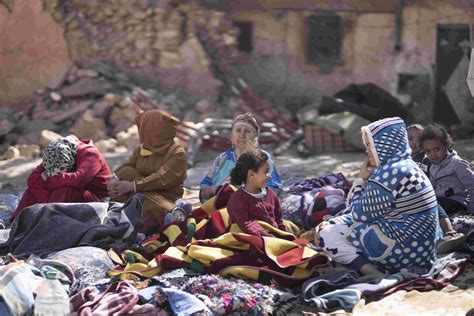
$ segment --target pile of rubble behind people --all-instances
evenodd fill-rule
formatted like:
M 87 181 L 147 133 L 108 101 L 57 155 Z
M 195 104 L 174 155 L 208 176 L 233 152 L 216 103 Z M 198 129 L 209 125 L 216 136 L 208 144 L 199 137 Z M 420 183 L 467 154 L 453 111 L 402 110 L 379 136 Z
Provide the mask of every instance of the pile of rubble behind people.
M 84 70 L 73 65 L 53 87 L 46 87 L 35 92 L 33 96 L 14 107 L 0 107 L 0 160 L 5 160 L 21 156 L 27 158 L 36 158 L 47 144 L 58 137 L 72 134 L 81 139 L 87 138 L 93 140 L 101 152 L 125 152 L 135 147 L 138 143 L 138 134 L 134 119 L 137 112 L 136 104 L 132 101 L 137 95 L 149 101 L 139 104 L 145 110 L 152 108 L 158 104 L 163 109 L 174 113 L 189 113 L 198 110 L 207 111 L 208 107 L 187 105 L 179 99 L 176 93 L 164 93 L 154 89 L 139 87 L 128 74 L 121 72 L 112 65 L 105 62 L 96 62 Z

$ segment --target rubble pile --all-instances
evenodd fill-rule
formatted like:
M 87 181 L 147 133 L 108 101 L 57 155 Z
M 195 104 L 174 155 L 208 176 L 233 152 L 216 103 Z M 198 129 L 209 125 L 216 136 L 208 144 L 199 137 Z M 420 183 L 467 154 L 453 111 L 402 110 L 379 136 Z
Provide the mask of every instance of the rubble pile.
M 0 110 L 0 154 L 4 153 L 2 160 L 21 155 L 36 156 L 44 146 L 57 137 L 73 134 L 80 138 L 89 138 L 94 140 L 101 151 L 128 150 L 137 143 L 137 132 L 132 122 L 138 110 L 131 100 L 138 95 L 143 96 L 150 101 L 142 104 L 144 111 L 157 105 L 173 114 L 183 121 L 193 120 L 199 122 L 210 116 L 217 117 L 231 117 L 243 110 L 255 112 L 261 121 L 272 121 L 279 112 L 262 110 L 259 106 L 263 101 L 254 96 L 250 88 L 239 86 L 238 72 L 234 69 L 238 59 L 236 44 L 237 30 L 224 13 L 200 7 L 188 1 L 153 1 L 133 0 L 104 2 L 99 0 L 81 1 L 43 0 L 44 9 L 63 27 L 70 56 L 74 64 L 63 76 L 49 86 L 37 91 L 27 102 L 20 113 L 4 109 Z M 184 91 L 178 84 L 171 89 L 164 79 L 183 77 L 183 71 L 189 71 L 185 58 L 190 54 L 194 55 L 192 68 L 208 69 L 214 78 L 222 83 L 216 103 L 221 105 L 218 109 L 207 99 Z M 253 101 L 246 100 L 236 88 L 250 90 Z M 179 135 L 183 142 L 187 143 L 187 131 L 180 130 Z M 27 150 L 19 145 L 35 145 Z M 262 113 L 259 117 L 255 105 Z M 182 124 L 186 130 L 190 125 Z
M 135 79 L 120 71 L 112 64 L 105 62 L 95 62 L 86 69 L 81 69 L 73 65 L 56 84 L 53 88 L 47 87 L 39 90 L 24 103 L 22 111 L 17 111 L 10 107 L 0 107 L 0 151 L 3 160 L 21 156 L 31 158 L 36 156 L 51 141 L 61 136 L 73 134 L 79 138 L 88 138 L 94 140 L 98 148 L 104 152 L 111 152 L 128 150 L 136 146 L 138 142 L 138 134 L 134 121 L 137 111 L 136 103 L 131 100 L 137 100 L 138 96 L 146 99 L 149 103 L 139 102 L 139 106 L 144 110 L 155 108 L 158 103 L 160 108 L 176 114 L 189 113 L 195 104 L 186 104 L 174 93 L 167 94 L 151 88 L 143 89 L 135 84 Z
M 49 86 L 36 92 L 22 107 L 22 112 L 6 108 L 0 108 L 0 154 L 5 153 L 4 158 L 18 155 L 20 151 L 19 145 L 37 144 L 41 147 L 59 135 L 75 134 L 78 138 L 92 138 L 102 150 L 112 151 L 123 146 L 131 146 L 128 135 L 137 133 L 130 129 L 137 110 L 130 104 L 130 97 L 139 93 L 146 95 L 152 102 L 169 111 L 182 120 L 192 117 L 199 121 L 211 113 L 216 116 L 215 108 L 201 96 L 184 92 L 178 85 L 171 91 L 163 79 L 183 77 L 183 71 L 188 71 L 185 58 L 186 54 L 196 56 L 193 60 L 192 69 L 209 69 L 215 78 L 228 85 L 222 73 L 229 73 L 231 63 L 235 62 L 237 30 L 222 12 L 207 9 L 182 1 L 164 1 L 122 0 L 105 2 L 97 0 L 85 1 L 43 0 L 44 8 L 64 30 L 64 34 L 70 56 L 74 63 L 64 75 Z M 35 156 L 40 151 L 36 147 L 27 154 Z M 219 103 L 229 102 L 222 98 L 218 99 Z M 229 95 L 228 90 L 222 89 L 221 93 Z M 13 145 L 18 145 L 16 149 L 8 149 Z M 235 113 L 226 113 L 229 117 Z

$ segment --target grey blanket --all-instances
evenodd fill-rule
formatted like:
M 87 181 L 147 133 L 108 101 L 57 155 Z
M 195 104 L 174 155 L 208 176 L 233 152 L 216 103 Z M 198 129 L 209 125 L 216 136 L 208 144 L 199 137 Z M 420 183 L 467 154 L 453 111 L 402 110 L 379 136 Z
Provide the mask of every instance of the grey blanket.
M 137 231 L 142 222 L 143 195 L 135 194 L 125 204 L 117 203 L 59 203 L 37 204 L 24 209 L 15 219 L 12 225 L 8 240 L 0 245 L 0 255 L 5 255 L 9 253 L 21 258 L 34 254 L 41 256 L 56 251 L 79 246 L 93 246 L 108 250 L 112 248 L 121 251 L 135 242 Z

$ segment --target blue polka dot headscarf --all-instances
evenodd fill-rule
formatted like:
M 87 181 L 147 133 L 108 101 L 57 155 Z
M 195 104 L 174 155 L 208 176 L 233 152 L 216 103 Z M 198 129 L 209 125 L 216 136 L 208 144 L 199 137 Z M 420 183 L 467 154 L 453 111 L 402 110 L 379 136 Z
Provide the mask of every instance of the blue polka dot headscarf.
M 388 118 L 377 121 L 361 128 L 363 136 L 367 137 L 368 143 L 367 145 L 371 147 L 373 152 L 376 152 L 376 160 L 378 160 L 379 164 L 384 164 L 388 162 L 393 162 L 401 159 L 405 159 L 409 157 L 411 153 L 411 150 L 409 146 L 406 126 L 403 120 L 397 116 L 392 118 Z

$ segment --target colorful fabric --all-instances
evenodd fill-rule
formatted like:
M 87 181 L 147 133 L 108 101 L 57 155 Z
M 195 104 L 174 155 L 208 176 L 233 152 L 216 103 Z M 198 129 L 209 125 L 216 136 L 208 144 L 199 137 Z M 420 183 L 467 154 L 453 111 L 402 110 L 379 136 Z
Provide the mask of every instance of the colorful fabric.
M 282 218 L 291 221 L 300 227 L 304 227 L 303 218 L 303 209 L 308 208 L 312 201 L 313 197 L 310 192 L 309 194 L 296 195 L 294 194 L 284 194 L 281 198 Z
M 110 285 L 102 294 L 96 287 L 89 287 L 84 289 L 75 295 L 71 297 L 70 301 L 71 307 L 71 313 L 74 313 L 78 315 L 115 315 L 127 314 L 140 315 L 169 315 L 160 309 L 150 304 L 141 305 L 137 305 L 138 299 L 137 289 L 131 284 L 127 282 L 117 282 Z
M 235 149 L 232 148 L 222 153 L 215 159 L 212 167 L 204 178 L 200 184 L 201 188 L 211 186 L 220 185 L 227 181 L 230 175 L 231 170 L 234 168 L 237 160 Z M 269 158 L 268 160 L 270 167 L 270 173 L 271 177 L 268 181 L 266 185 L 272 188 L 280 189 L 282 185 L 280 177 L 277 172 L 273 161 L 270 154 L 266 151 L 262 150 Z
M 321 188 L 317 188 L 310 191 L 305 191 L 295 194 L 286 194 L 281 198 L 282 218 L 292 221 L 299 226 L 308 229 L 315 227 L 323 220 L 324 216 L 329 215 L 334 216 L 346 207 L 344 199 L 345 199 L 345 192 L 341 189 L 335 189 L 328 186 Z
M 290 285 L 300 282 L 309 277 L 317 267 L 328 265 L 328 258 L 325 254 L 319 253 L 306 246 L 307 240 L 299 240 L 289 241 L 284 239 L 295 239 L 292 234 L 282 231 L 264 222 L 258 222 L 261 226 L 273 235 L 281 238 L 254 236 L 242 233 L 236 224 L 231 225 L 229 216 L 226 209 L 222 209 L 199 221 L 192 217 L 188 218 L 186 223 L 176 223 L 163 227 L 159 236 L 143 243 L 144 255 L 132 254 L 134 264 L 127 262 L 127 253 L 121 254 L 124 261 L 121 268 L 110 270 L 109 275 L 137 273 L 147 277 L 151 277 L 165 271 L 180 268 L 187 268 L 203 273 L 218 273 L 222 275 L 231 275 L 241 278 L 246 278 L 262 282 L 273 282 Z
M 108 196 L 107 185 L 111 176 L 111 172 L 103 156 L 93 144 L 92 140 L 82 140 L 77 143 L 77 147 L 75 153 L 75 163 L 74 170 L 70 170 L 53 176 L 49 176 L 46 180 L 42 179 L 41 174 L 46 170 L 42 163 L 36 167 L 29 176 L 27 182 L 27 189 L 19 203 L 12 217 L 14 218 L 25 208 L 31 205 L 39 203 L 76 202 L 97 202 Z
M 5 266 L 0 267 L 0 295 L 7 306 L 11 315 L 31 315 L 34 303 L 34 295 L 33 295 L 40 284 L 43 280 L 43 278 L 39 276 L 35 276 L 31 270 L 31 267 L 22 261 L 16 261 L 18 262 L 11 263 Z
M 95 247 L 84 246 L 86 247 L 78 247 L 66 249 L 58 252 L 53 253 L 47 256 L 46 259 L 63 262 L 71 268 L 74 274 L 76 281 L 71 287 L 72 293 L 75 293 L 93 284 L 98 280 L 105 277 L 107 271 L 113 267 L 113 263 L 109 257 L 106 250 Z
M 350 226 L 344 237 L 382 271 L 395 272 L 405 267 L 414 266 L 422 266 L 431 267 L 436 257 L 436 242 L 441 236 L 438 220 L 438 211 L 436 197 L 433 189 L 427 177 L 410 157 L 406 128 L 404 122 L 398 118 L 390 118 L 371 123 L 368 127 L 372 136 L 377 154 L 381 164 L 372 174 L 366 183 L 360 179 L 354 184 L 349 202 L 351 213 L 331 219 L 329 223 L 343 223 Z
M 423 291 L 440 290 L 450 284 L 458 285 L 457 284 L 458 277 L 462 275 L 465 270 L 469 270 L 471 260 L 466 254 L 456 253 L 452 253 L 448 255 L 437 259 L 433 268 L 431 271 L 416 278 L 408 279 L 392 288 L 372 296 L 377 297 L 390 295 L 399 290 L 412 291 L 412 290 Z
M 330 186 L 336 188 L 342 189 L 346 192 L 348 192 L 352 185 L 352 182 L 346 179 L 342 173 L 330 173 L 324 176 L 315 178 L 307 179 L 294 183 L 288 188 L 288 193 L 296 194 L 301 192 L 310 191 L 318 188 L 322 188 L 326 186 Z
M 25 262 L 32 268 L 33 273 L 41 277 L 43 277 L 47 271 L 53 270 L 58 272 L 58 279 L 61 283 L 63 287 L 67 292 L 67 293 L 71 294 L 71 287 L 76 281 L 75 275 L 70 266 L 65 263 L 61 261 L 54 260 L 48 259 L 42 259 L 39 257 L 31 254 Z
M 278 310 L 278 305 L 293 299 L 297 296 L 290 291 L 279 287 L 272 286 L 268 286 L 253 282 L 248 282 L 233 278 L 226 278 L 216 275 L 204 275 L 191 278 L 183 284 L 182 289 L 187 292 L 192 293 L 206 304 L 215 313 L 221 315 L 238 312 L 253 315 L 270 314 Z
M 305 228 L 310 229 L 316 226 L 323 221 L 324 216 L 329 215 L 336 215 L 340 211 L 346 207 L 345 200 L 345 196 L 344 191 L 340 189 L 336 189 L 329 187 L 323 187 L 322 189 L 318 189 L 314 191 L 314 197 L 312 202 L 308 207 L 303 209 L 302 215 Z
M 151 282 L 159 287 L 173 288 L 191 293 L 197 298 L 210 308 L 213 313 L 221 315 L 263 315 L 284 313 L 284 306 L 298 300 L 299 296 L 289 289 L 273 285 L 266 285 L 251 281 L 246 281 L 232 277 L 225 277 L 213 274 L 200 275 L 190 270 L 182 269 L 177 269 L 152 278 Z M 153 302 L 160 306 L 159 302 Z M 155 293 L 154 297 L 158 297 Z
M 43 166 L 48 176 L 51 177 L 67 171 L 69 172 L 73 171 L 76 159 L 76 154 L 77 142 L 74 138 L 70 137 L 62 137 L 58 139 L 53 141 L 44 149 L 42 153 L 43 159 Z
M 308 123 L 304 125 L 304 130 L 305 142 L 309 149 L 313 150 L 318 153 L 325 152 L 342 152 L 353 151 L 356 149 L 353 144 L 349 143 L 338 134 L 333 133 L 327 129 L 318 124 Z
M 174 202 L 184 194 L 184 182 L 187 171 L 187 154 L 181 145 L 175 144 L 173 139 L 176 134 L 176 122 L 174 118 L 164 112 L 157 110 L 143 112 L 135 118 L 138 126 L 141 146 L 135 149 L 130 157 L 128 162 L 120 166 L 115 172 L 119 180 L 134 181 L 136 186 L 136 192 L 144 194 L 144 226 L 141 231 L 145 231 L 150 227 L 163 224 L 165 215 L 174 207 Z M 117 200 L 124 203 L 128 196 Z
M 271 189 L 268 189 L 267 194 L 261 198 L 257 198 L 246 192 L 243 188 L 240 188 L 232 194 L 227 206 L 227 210 L 233 223 L 236 223 L 240 228 L 245 233 L 257 236 L 272 236 L 256 222 L 258 221 L 262 221 L 282 230 L 285 229 L 282 221 L 282 217 L 279 199 Z

